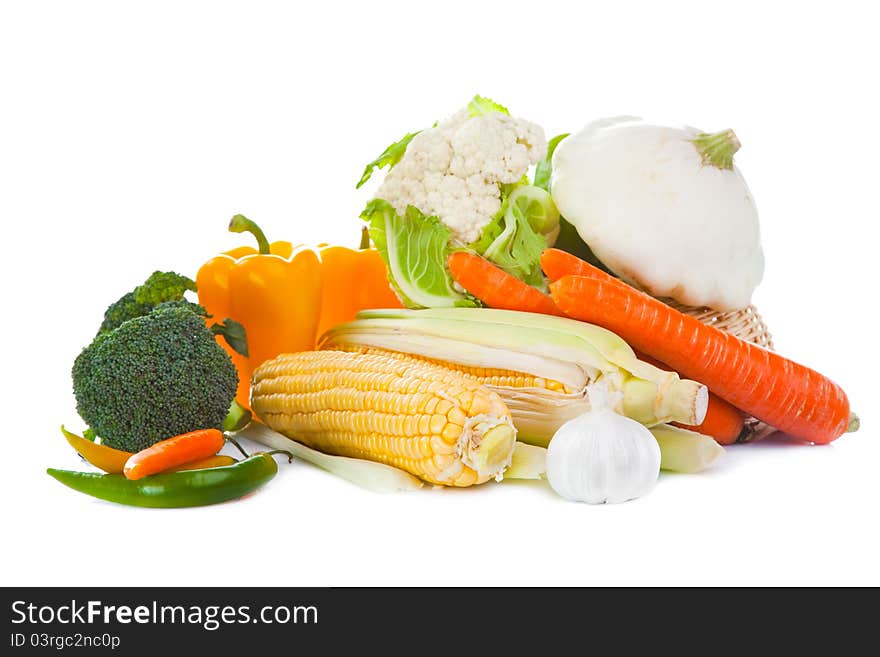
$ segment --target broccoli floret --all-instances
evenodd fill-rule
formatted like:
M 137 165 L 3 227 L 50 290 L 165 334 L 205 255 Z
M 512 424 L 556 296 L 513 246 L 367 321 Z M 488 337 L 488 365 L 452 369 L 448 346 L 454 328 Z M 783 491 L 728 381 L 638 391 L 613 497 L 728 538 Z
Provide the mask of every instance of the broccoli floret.
M 183 299 L 185 291 L 196 291 L 196 283 L 188 277 L 172 272 L 155 271 L 144 284 L 135 289 L 134 293 L 136 302 L 154 306 L 167 301 L 174 301 Z
M 172 308 L 181 308 L 186 309 L 204 319 L 208 319 L 212 317 L 207 311 L 204 306 L 185 300 L 177 300 L 173 301 L 167 301 L 159 304 L 152 310 L 160 310 Z
M 109 445 L 115 448 L 135 452 L 166 438 L 201 428 L 220 428 L 236 393 L 238 377 L 235 367 L 205 324 L 204 318 L 187 307 L 174 303 L 158 308 L 143 316 L 130 319 L 115 329 L 98 335 L 77 357 L 72 372 L 77 409 L 84 421 Z
M 111 331 L 130 319 L 147 315 L 157 306 L 165 302 L 184 301 L 184 292 L 197 290 L 194 281 L 177 273 L 155 271 L 145 282 L 110 305 L 105 312 L 104 319 L 99 330 L 99 334 Z
M 99 335 L 112 330 L 119 326 L 125 321 L 148 314 L 152 308 L 136 302 L 134 292 L 129 292 L 108 307 L 104 314 L 104 318 L 99 330 Z

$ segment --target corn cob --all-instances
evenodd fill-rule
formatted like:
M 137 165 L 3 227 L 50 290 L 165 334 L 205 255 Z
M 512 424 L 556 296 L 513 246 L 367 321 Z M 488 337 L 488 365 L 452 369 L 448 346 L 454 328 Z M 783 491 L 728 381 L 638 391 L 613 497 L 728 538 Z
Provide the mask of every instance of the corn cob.
M 368 459 L 395 466 L 431 483 L 453 486 L 468 486 L 499 477 L 509 464 L 515 444 L 515 430 L 507 407 L 497 394 L 453 370 L 408 355 L 376 349 L 363 348 L 346 351 L 320 351 L 283 354 L 260 365 L 253 373 L 251 405 L 257 416 L 271 428 L 312 448 L 332 454 Z

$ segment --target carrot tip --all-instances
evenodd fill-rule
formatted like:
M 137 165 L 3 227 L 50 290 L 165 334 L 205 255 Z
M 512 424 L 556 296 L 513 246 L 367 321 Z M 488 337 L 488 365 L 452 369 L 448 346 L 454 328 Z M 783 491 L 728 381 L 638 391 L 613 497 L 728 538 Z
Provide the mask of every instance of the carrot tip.
M 851 412 L 849 418 L 848 425 L 846 431 L 847 433 L 854 432 L 858 431 L 860 427 L 860 419 L 855 413 Z

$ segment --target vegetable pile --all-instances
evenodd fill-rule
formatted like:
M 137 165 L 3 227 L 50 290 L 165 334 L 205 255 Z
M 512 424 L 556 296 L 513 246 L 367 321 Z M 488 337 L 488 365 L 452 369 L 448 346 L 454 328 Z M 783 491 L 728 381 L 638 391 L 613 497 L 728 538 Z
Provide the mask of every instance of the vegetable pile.
M 624 502 L 652 491 L 662 470 L 692 474 L 711 467 L 730 445 L 748 440 L 750 423 L 759 420 L 805 443 L 828 443 L 859 427 L 842 387 L 817 372 L 679 311 L 670 302 L 717 311 L 745 311 L 764 271 L 756 206 L 732 158 L 741 145 L 732 130 L 708 133 L 689 127 L 654 125 L 629 116 L 594 121 L 578 132 L 547 139 L 541 127 L 478 95 L 461 110 L 393 143 L 365 167 L 357 188 L 384 173 L 360 215 L 364 223 L 360 248 L 269 241 L 256 223 L 239 213 L 230 220 L 229 231 L 248 235 L 258 243 L 219 254 L 200 266 L 194 280 L 173 272 L 157 272 L 108 307 L 97 334 L 74 361 L 72 375 L 78 413 L 88 426 L 82 437 L 61 428 L 75 452 L 101 472 L 48 471 L 58 482 L 95 498 L 128 505 L 162 508 L 211 504 L 242 497 L 268 482 L 279 470 L 272 455 L 283 452 L 373 491 L 415 490 L 425 483 L 459 488 L 508 479 L 545 480 L 562 498 L 589 503 Z M 249 455 L 238 443 L 242 437 L 274 450 Z M 245 458 L 221 453 L 229 444 Z

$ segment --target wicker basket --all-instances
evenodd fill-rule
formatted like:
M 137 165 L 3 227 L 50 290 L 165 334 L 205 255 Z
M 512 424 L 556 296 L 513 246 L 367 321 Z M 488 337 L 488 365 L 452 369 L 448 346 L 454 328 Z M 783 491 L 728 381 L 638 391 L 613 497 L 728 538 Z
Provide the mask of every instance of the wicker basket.
M 761 316 L 753 305 L 741 310 L 726 312 L 720 312 L 704 307 L 700 308 L 684 305 L 670 299 L 663 299 L 664 302 L 680 311 L 693 317 L 706 324 L 727 332 L 741 339 L 770 350 L 774 350 L 772 338 Z M 763 439 L 777 430 L 754 418 L 749 418 L 746 422 L 745 430 L 737 442 L 751 442 Z

